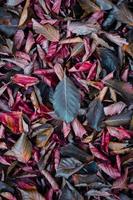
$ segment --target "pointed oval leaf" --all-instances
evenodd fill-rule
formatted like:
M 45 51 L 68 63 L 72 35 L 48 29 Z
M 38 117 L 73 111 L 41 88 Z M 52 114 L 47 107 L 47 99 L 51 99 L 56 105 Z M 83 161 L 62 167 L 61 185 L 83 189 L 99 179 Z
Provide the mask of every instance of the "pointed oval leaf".
M 89 107 L 87 115 L 87 119 L 89 123 L 90 127 L 98 131 L 100 131 L 101 130 L 100 125 L 101 127 L 101 123 L 104 117 L 104 112 L 103 105 L 98 99 L 94 99 L 89 105 Z
M 71 200 L 69 199 L 74 200 L 84 200 L 84 199 L 78 191 L 68 182 L 67 182 L 63 188 L 62 193 L 59 199 L 60 200 Z
M 119 60 L 117 56 L 115 55 L 114 51 L 110 50 L 111 49 L 101 47 L 101 48 L 98 49 L 98 51 L 100 58 L 102 67 L 106 69 L 104 70 L 108 71 L 106 72 L 109 73 L 117 69 L 119 64 Z
M 59 41 L 59 36 L 60 38 L 59 34 L 59 31 L 58 30 L 54 28 L 55 27 L 49 24 L 42 25 L 36 21 L 37 20 L 32 19 L 33 25 L 33 29 L 34 29 L 36 33 L 43 35 L 47 40 L 52 41 L 54 42 Z
M 62 158 L 58 167 L 57 170 L 56 176 L 59 177 L 65 177 L 67 179 L 72 175 L 78 171 L 83 167 L 83 164 L 79 161 L 76 159 L 72 157 L 70 158 Z
M 64 79 L 61 81 L 60 81 L 55 90 L 53 97 L 53 105 L 55 112 L 59 118 L 67 122 L 68 123 L 72 121 L 77 115 L 80 108 L 80 95 L 78 90 L 71 80 L 68 77 L 64 76 Z
M 22 200 L 30 200 L 28 199 L 32 200 L 36 200 L 34 199 L 39 200 L 45 200 L 45 196 L 44 198 L 37 190 L 21 190 L 19 189 L 21 193 L 22 197 Z
M 133 112 L 132 110 L 128 110 L 130 111 L 123 112 L 118 115 L 115 115 L 110 117 L 104 121 L 105 124 L 109 126 L 115 126 L 128 125 L 130 122 L 132 118 Z
M 7 152 L 6 155 L 10 155 L 10 152 L 11 152 L 11 156 L 12 155 L 16 157 L 18 161 L 25 163 L 28 162 L 31 156 L 32 148 L 32 146 L 26 135 L 23 133 L 15 144 L 12 148 L 11 151 L 10 151 Z

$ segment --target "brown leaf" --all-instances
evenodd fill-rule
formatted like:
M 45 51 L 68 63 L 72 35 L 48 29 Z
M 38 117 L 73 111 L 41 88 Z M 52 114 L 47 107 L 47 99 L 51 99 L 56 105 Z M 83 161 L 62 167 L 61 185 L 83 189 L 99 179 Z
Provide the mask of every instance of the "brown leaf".
M 74 37 L 76 38 L 70 38 L 61 40 L 59 43 L 62 44 L 67 44 L 78 43 L 82 43 L 83 42 L 82 38 L 78 37 Z
M 6 152 L 5 156 L 6 155 L 11 155 L 16 157 L 18 161 L 25 163 L 27 163 L 31 157 L 32 150 L 32 146 L 29 140 L 25 134 L 23 133 L 11 149 L 11 151 Z
M 85 10 L 85 12 L 89 14 L 100 10 L 100 9 L 96 4 L 89 0 L 78 0 L 79 3 L 83 10 Z
M 19 26 L 22 26 L 27 19 L 28 15 L 28 9 L 30 5 L 30 0 L 26 0 L 26 1 L 23 11 L 22 11 L 19 23 Z
M 22 112 L 21 112 L 11 111 L 13 112 L 0 113 L 0 121 L 12 131 L 13 133 L 18 134 L 23 132 L 22 117 Z
M 127 53 L 132 57 L 133 57 L 133 42 L 132 42 L 128 44 L 126 44 L 123 46 L 123 50 Z
M 71 57 L 73 57 L 77 55 L 83 51 L 84 49 L 84 44 L 82 43 L 77 43 L 79 44 L 75 44 L 71 51 Z
M 38 147 L 42 147 L 46 146 L 48 141 L 52 134 L 54 130 L 52 126 L 50 126 L 44 129 L 43 130 L 43 131 L 37 134 L 36 143 Z
M 44 198 L 37 190 L 23 190 L 19 189 L 22 195 L 22 200 L 45 200 L 45 196 Z
M 32 19 L 33 26 L 33 30 L 34 29 L 36 33 L 43 35 L 47 40 L 52 41 L 54 42 L 59 41 L 59 36 L 60 38 L 59 34 L 59 31 L 58 30 L 54 28 L 55 27 L 49 24 L 42 25 L 39 23 L 34 19 Z
M 129 148 L 125 148 L 129 145 L 126 143 L 114 142 L 110 142 L 109 144 L 109 148 L 114 152 L 118 154 L 125 153 L 129 151 Z
M 111 87 L 116 90 L 116 91 L 119 95 L 123 97 L 124 100 L 130 103 L 132 103 L 133 99 L 133 87 L 130 83 L 126 82 L 124 82 L 116 80 L 107 80 L 109 81 L 105 81 L 105 83 L 106 85 Z

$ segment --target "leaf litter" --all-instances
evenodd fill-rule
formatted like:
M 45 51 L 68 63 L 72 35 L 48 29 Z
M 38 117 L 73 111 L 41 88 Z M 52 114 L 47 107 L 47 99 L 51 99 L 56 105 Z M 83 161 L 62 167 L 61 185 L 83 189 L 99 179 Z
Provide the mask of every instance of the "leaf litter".
M 131 200 L 133 196 L 133 74 L 133 2 L 129 0 L 125 1 L 119 0 L 32 0 L 0 0 L 0 164 L 0 199 L 17 200 L 24 200 L 28 199 L 39 200 L 101 200 L 105 199 L 110 200 Z

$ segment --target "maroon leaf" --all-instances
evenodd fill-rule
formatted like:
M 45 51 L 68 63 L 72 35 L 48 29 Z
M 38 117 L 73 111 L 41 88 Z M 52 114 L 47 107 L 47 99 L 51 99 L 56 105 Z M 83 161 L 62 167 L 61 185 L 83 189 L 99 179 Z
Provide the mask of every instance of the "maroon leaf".
M 119 178 L 121 175 L 119 171 L 115 168 L 110 165 L 112 164 L 106 163 L 101 163 L 97 165 L 99 166 L 99 168 L 103 170 L 107 175 L 114 179 Z
M 37 20 L 32 19 L 33 25 L 33 29 L 34 29 L 36 33 L 43 35 L 47 40 L 52 41 L 54 42 L 59 41 L 59 36 L 60 38 L 59 34 L 59 31 L 58 30 L 54 28 L 55 27 L 49 24 L 42 25 L 36 21 Z
M 88 61 L 85 62 L 76 64 L 76 65 L 69 70 L 71 72 L 76 72 L 89 71 L 93 64 Z
M 34 85 L 38 83 L 38 79 L 34 77 L 29 76 L 21 74 L 16 74 L 16 75 L 12 77 L 12 81 L 17 84 L 23 87 L 28 88 L 30 86 Z
M 111 136 L 115 137 L 120 140 L 126 139 L 130 139 L 131 137 L 130 132 L 127 132 L 129 131 L 123 128 L 111 127 L 107 127 L 108 131 Z
M 23 132 L 22 117 L 22 112 L 18 112 L 12 111 L 14 112 L 4 113 L 0 113 L 0 121 L 6 126 L 10 129 L 11 129 L 12 132 L 16 134 L 22 133 Z
M 53 3 L 52 11 L 57 14 L 59 14 L 60 9 L 62 1 L 63 0 L 55 0 L 54 5 Z
M 91 152 L 95 157 L 100 159 L 106 161 L 109 159 L 104 155 L 94 146 L 90 143 L 89 142 L 89 147 Z
M 126 168 L 126 170 L 124 174 L 119 178 L 115 181 L 113 182 L 112 189 L 117 189 L 122 190 L 123 189 L 127 189 L 127 180 L 128 172 L 128 168 Z
M 81 138 L 86 134 L 86 130 L 85 129 L 82 125 L 78 120 L 79 119 L 74 119 L 72 123 L 72 125 L 75 135 Z

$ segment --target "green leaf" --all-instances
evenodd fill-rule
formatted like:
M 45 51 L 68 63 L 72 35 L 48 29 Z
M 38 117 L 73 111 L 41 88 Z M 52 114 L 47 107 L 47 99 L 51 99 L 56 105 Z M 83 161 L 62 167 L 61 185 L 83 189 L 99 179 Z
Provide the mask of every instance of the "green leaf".
M 65 75 L 63 80 L 59 82 L 59 83 L 56 88 L 53 97 L 53 105 L 55 112 L 59 118 L 69 123 L 76 117 L 80 108 L 80 95 L 78 90 L 71 80 Z

